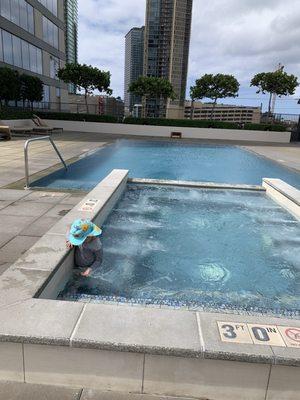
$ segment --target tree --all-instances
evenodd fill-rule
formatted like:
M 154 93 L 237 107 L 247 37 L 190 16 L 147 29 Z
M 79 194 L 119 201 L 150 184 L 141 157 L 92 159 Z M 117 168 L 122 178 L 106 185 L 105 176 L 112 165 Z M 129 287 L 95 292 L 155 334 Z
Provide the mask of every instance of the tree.
M 194 118 L 194 105 L 195 101 L 197 98 L 197 80 L 196 82 L 196 86 L 191 86 L 190 89 L 191 104 L 190 119 L 193 120 Z
M 111 75 L 109 71 L 102 71 L 95 67 L 89 66 L 85 64 L 67 63 L 64 68 L 59 69 L 57 74 L 58 78 L 62 80 L 66 83 L 71 83 L 75 85 L 78 90 L 84 89 L 85 100 L 87 112 L 88 114 L 88 107 L 87 96 L 93 92 L 94 90 L 98 90 L 100 92 L 105 92 L 108 94 L 112 94 L 112 90 L 109 88 Z
M 218 98 L 219 99 L 230 97 L 237 97 L 240 85 L 236 78 L 234 76 L 225 74 L 204 74 L 201 78 L 196 80 L 195 85 L 190 88 L 190 94 L 192 99 L 192 103 L 198 99 L 208 98 L 213 100 L 213 105 L 210 118 L 212 119 L 217 102 Z M 192 105 L 191 114 L 193 111 L 193 103 Z
M 271 112 L 271 106 L 272 98 L 273 94 L 280 96 L 294 95 L 296 89 L 299 84 L 297 80 L 297 77 L 293 75 L 288 75 L 282 68 L 274 72 L 265 72 L 259 73 L 254 76 L 251 81 L 250 86 L 256 86 L 258 89 L 256 93 L 263 93 L 261 94 L 269 93 L 268 115 L 270 118 Z
M 7 67 L 2 67 L 4 68 L 0 68 L 0 109 L 2 103 L 3 99 L 6 105 L 10 100 L 18 100 L 20 96 L 20 84 L 19 73 L 16 71 L 12 69 Z
M 162 101 L 166 103 L 167 99 L 175 99 L 176 97 L 172 84 L 168 80 L 163 78 L 153 77 L 140 76 L 136 81 L 131 83 L 128 90 L 130 92 L 137 96 L 143 97 L 147 104 L 147 99 L 153 99 L 160 100 L 160 104 Z M 147 112 L 146 111 L 146 107 L 143 107 L 143 116 L 146 116 Z
M 44 91 L 43 86 L 43 82 L 37 77 L 25 74 L 20 75 L 20 82 L 21 86 L 20 93 L 20 97 L 24 104 L 26 100 L 30 102 L 31 103 L 31 107 L 33 110 L 33 102 L 39 102 L 43 100 Z

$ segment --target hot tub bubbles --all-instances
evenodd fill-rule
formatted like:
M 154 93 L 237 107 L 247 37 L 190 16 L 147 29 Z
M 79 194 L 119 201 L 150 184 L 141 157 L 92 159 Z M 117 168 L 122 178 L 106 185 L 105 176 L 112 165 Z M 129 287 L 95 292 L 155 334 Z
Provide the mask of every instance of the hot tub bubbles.
M 201 264 L 197 266 L 199 276 L 204 282 L 209 283 L 225 283 L 230 278 L 230 274 L 229 270 L 224 267 L 223 265 L 216 263 L 208 263 L 206 264 Z

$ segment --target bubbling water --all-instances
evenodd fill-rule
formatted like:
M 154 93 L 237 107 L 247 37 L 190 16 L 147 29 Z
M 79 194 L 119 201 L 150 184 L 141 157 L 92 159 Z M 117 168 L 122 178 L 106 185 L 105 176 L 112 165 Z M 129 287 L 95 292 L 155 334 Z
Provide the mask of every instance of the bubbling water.
M 221 265 L 213 263 L 209 263 L 207 264 L 199 265 L 199 273 L 202 280 L 206 282 L 211 282 L 215 283 L 217 282 L 221 282 L 225 283 L 229 278 L 230 280 L 230 271 Z
M 242 191 L 193 189 L 152 185 L 130 185 L 123 196 L 104 224 L 102 237 L 104 253 L 103 263 L 100 269 L 94 273 L 96 287 L 80 288 L 77 295 L 120 296 L 130 301 L 172 305 L 185 304 L 195 306 L 207 306 L 219 309 L 237 309 L 249 311 L 271 312 L 276 314 L 299 313 L 300 307 L 300 223 L 263 193 Z M 67 289 L 61 296 L 67 299 L 69 295 Z M 105 289 L 105 281 L 112 291 Z

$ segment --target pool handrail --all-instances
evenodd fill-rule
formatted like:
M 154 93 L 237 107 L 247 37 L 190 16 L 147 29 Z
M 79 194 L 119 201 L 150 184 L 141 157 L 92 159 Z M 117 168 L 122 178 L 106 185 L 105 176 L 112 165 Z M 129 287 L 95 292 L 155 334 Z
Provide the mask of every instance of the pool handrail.
M 49 140 L 66 170 L 68 169 L 66 164 L 53 140 L 50 136 L 40 136 L 42 137 L 32 138 L 27 140 L 24 145 L 24 151 L 25 171 L 25 184 L 24 188 L 27 189 L 31 188 L 30 187 L 29 182 L 29 176 L 28 157 L 28 148 L 30 143 L 36 141 L 45 140 Z

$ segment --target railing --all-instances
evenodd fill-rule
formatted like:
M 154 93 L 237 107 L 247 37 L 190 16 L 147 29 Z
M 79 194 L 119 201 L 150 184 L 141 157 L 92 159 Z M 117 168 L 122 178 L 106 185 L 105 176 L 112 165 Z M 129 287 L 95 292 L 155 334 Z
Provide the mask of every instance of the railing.
M 25 180 L 26 184 L 25 185 L 25 189 L 29 189 L 29 176 L 28 157 L 28 148 L 30 143 L 36 141 L 45 140 L 49 140 L 66 170 L 68 169 L 66 164 L 61 155 L 53 140 L 50 136 L 43 136 L 41 137 L 33 138 L 26 141 L 24 145 L 24 151 L 25 171 Z
M 283 114 L 275 113 L 273 116 L 274 121 L 280 123 L 292 126 L 297 125 L 299 121 L 299 114 Z
M 124 106 L 118 102 L 106 105 L 90 104 L 86 107 L 86 103 L 62 102 L 35 102 L 31 105 L 30 103 L 26 103 L 18 102 L 16 103 L 12 101 L 7 105 L 5 107 L 12 109 L 23 111 L 27 111 L 32 112 L 32 111 L 53 112 L 61 112 L 59 113 L 69 112 L 77 114 L 87 114 L 106 115 L 110 115 L 122 118 L 124 115 Z

